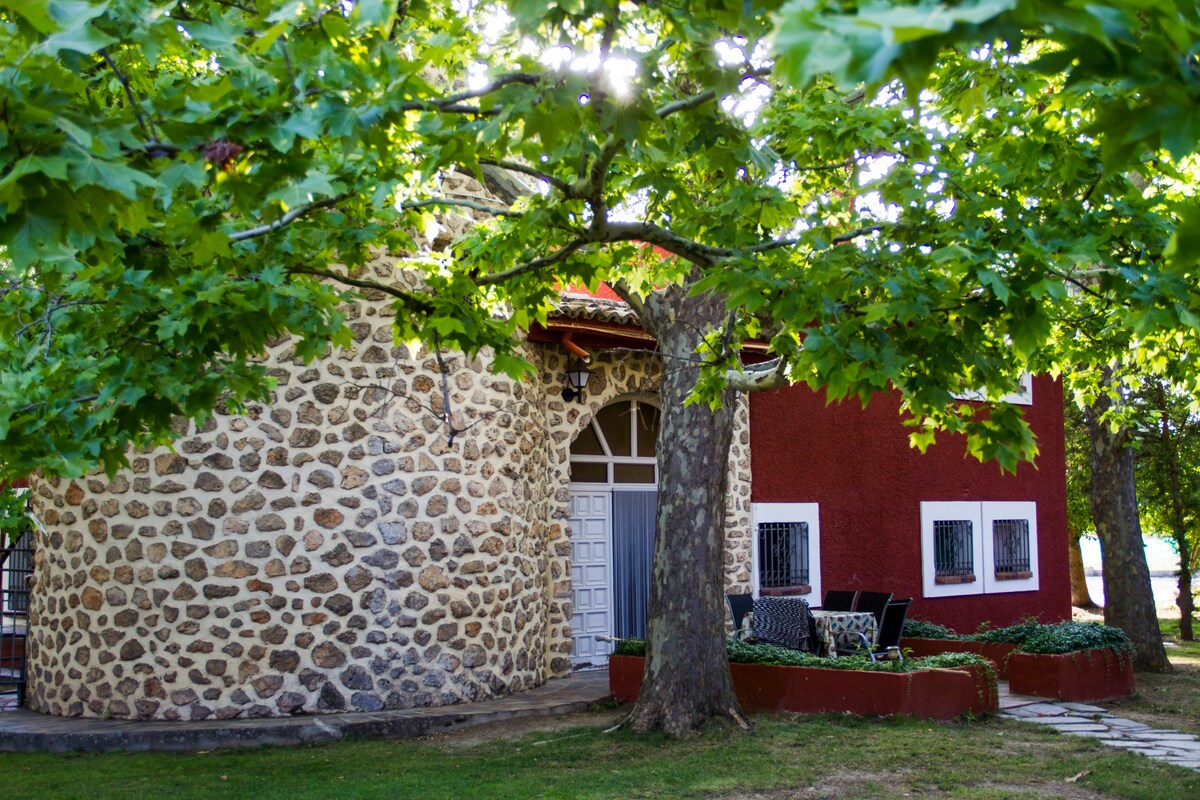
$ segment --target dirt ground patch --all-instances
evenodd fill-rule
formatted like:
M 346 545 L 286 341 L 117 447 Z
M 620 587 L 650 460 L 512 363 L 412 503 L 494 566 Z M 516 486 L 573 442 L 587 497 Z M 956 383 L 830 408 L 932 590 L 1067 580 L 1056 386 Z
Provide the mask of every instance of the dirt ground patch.
M 418 739 L 419 741 L 452 748 L 470 747 L 497 739 L 518 739 L 534 732 L 545 733 L 545 739 L 555 739 L 556 735 L 575 728 L 606 729 L 618 723 L 629 712 L 627 708 L 605 708 L 596 710 L 563 715 L 547 716 L 531 716 L 499 721 L 477 726 L 452 730 Z

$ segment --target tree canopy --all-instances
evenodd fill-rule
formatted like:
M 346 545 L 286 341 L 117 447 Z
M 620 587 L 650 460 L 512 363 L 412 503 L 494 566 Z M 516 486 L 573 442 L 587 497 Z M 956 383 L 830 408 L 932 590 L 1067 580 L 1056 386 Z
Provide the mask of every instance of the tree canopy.
M 274 337 L 291 333 L 301 358 L 349 341 L 338 307 L 349 291 L 374 288 L 394 299 L 397 338 L 474 353 L 489 348 L 496 368 L 517 375 L 531 368 L 519 356 L 520 331 L 549 314 L 562 286 L 609 284 L 635 308 L 679 370 L 666 370 L 662 432 L 679 436 L 709 425 L 697 463 L 723 464 L 729 393 L 803 381 L 833 399 L 899 390 L 915 446 L 927 447 L 939 429 L 962 433 L 969 452 L 1010 469 L 1037 451 L 1020 411 L 999 401 L 1029 369 L 1057 370 L 1074 363 L 1106 364 L 1127 345 L 1192 334 L 1200 323 L 1195 204 L 1187 169 L 1200 133 L 1194 3 L 1131 0 L 1105 5 L 998 0 L 958 3 L 715 2 L 644 3 L 344 0 L 0 0 L 0 238 L 6 250 L 0 298 L 0 441 L 4 474 L 78 474 L 98 462 L 115 470 L 130 447 L 169 439 L 172 419 L 269 395 L 271 380 L 251 359 Z M 721 479 L 705 483 L 706 523 L 693 532 L 669 518 L 682 507 L 660 505 L 659 528 L 692 536 L 656 554 L 656 589 L 663 598 L 695 590 L 663 560 L 687 558 L 691 544 L 721 542 Z M 719 650 L 720 569 L 701 575 L 707 631 L 670 650 L 671 620 L 656 632 L 653 594 L 649 672 Z M 408 255 L 411 282 L 377 283 L 362 267 L 380 251 Z M 493 190 L 490 199 L 453 195 L 442 180 L 453 171 L 476 175 Z M 444 214 L 468 214 L 475 224 L 461 240 L 431 247 Z M 666 726 L 679 731 L 729 707 L 711 696 Z M 688 464 L 666 467 L 662 496 L 683 498 Z M 765 342 L 768 361 L 743 365 L 742 344 Z
M 376 248 L 415 254 L 415 235 L 446 210 L 488 215 L 451 253 L 419 253 L 420 290 L 390 288 L 399 311 L 397 335 L 473 352 L 491 346 L 501 369 L 520 373 L 513 334 L 545 314 L 561 285 L 609 281 L 639 296 L 703 267 L 699 285 L 744 311 L 710 336 L 698 398 L 712 400 L 730 377 L 747 385 L 763 377 L 735 364 L 738 342 L 759 336 L 781 360 L 777 375 L 826 387 L 832 398 L 900 387 L 923 446 L 938 426 L 967 432 L 972 451 L 1010 466 L 1036 449 L 1015 412 L 1000 406 L 983 416 L 953 397 L 978 386 L 1002 395 L 1046 342 L 1079 265 L 1105 272 L 1104 299 L 1123 308 L 1120 326 L 1138 333 L 1196 323 L 1191 266 L 1161 259 L 1161 241 L 1116 242 L 1112 219 L 1143 225 L 1145 208 L 1178 219 L 1178 198 L 1139 198 L 1122 171 L 1133 150 L 1155 158 L 1145 169 L 1164 172 L 1194 145 L 1195 104 L 1183 96 L 1196 55 L 1179 47 L 1196 26 L 1185 4 L 1145 3 L 1153 46 L 1135 46 L 1132 10 L 1047 12 L 1044 3 L 898 4 L 882 16 L 873 7 L 822 3 L 669 5 L 481 3 L 167 2 L 152 8 L 131 0 L 25 0 L 0 4 L 3 46 L 0 232 L 8 255 L 0 318 L 0 433 L 8 472 L 78 472 L 95 462 L 118 465 L 127 447 L 167 437 L 172 416 L 201 416 L 222 394 L 234 402 L 264 395 L 269 381 L 247 358 L 280 332 L 296 334 L 302 358 L 347 341 L 337 309 L 338 291 L 362 284 L 358 269 Z M 439 174 L 500 169 L 528 180 L 528 192 L 490 204 L 438 194 Z M 1035 17 L 1048 43 L 1030 64 L 1021 33 Z M 866 92 L 840 84 L 894 73 L 909 82 Z M 981 49 L 933 56 L 947 43 L 975 38 Z M 658 261 L 635 257 L 645 242 L 678 256 Z M 1147 102 L 1172 113 L 1170 125 L 1140 112 Z M 1132 133 L 1112 120 L 1143 119 Z

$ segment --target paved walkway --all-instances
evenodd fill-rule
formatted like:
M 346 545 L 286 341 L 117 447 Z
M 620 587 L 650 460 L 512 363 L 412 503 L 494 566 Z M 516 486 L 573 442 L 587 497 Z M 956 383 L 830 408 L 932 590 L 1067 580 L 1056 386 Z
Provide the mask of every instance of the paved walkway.
M 0 752 L 86 752 L 211 749 L 221 747 L 244 747 L 328 742 L 351 738 L 411 738 L 452 729 L 530 716 L 550 716 L 585 710 L 591 705 L 610 699 L 607 670 L 577 673 L 567 678 L 555 679 L 532 691 L 477 703 L 417 709 L 222 721 L 210 720 L 191 722 L 111 720 L 55 717 L 22 709 L 0 712 Z
M 1142 723 L 1112 715 L 1105 709 L 1088 704 L 1050 700 L 1033 696 L 1015 695 L 1008 692 L 1006 683 L 1001 682 L 1001 717 L 1045 725 L 1065 734 L 1098 738 L 1103 744 L 1123 749 L 1200 772 L 1200 741 L 1193 735 L 1172 730 L 1154 729 Z

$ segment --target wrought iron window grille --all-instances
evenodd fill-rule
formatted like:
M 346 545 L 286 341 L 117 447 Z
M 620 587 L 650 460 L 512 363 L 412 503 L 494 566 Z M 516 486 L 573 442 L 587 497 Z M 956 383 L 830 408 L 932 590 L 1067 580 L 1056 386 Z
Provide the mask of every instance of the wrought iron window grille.
M 807 522 L 766 522 L 758 524 L 759 564 L 759 588 L 761 594 L 804 594 L 811 591 L 809 576 L 809 526 Z
M 1029 521 L 1025 519 L 1003 519 L 993 521 L 994 574 L 998 580 L 1014 580 L 1032 577 L 1030 546 L 1030 528 Z
M 974 526 L 971 520 L 938 520 L 934 522 L 935 582 L 941 584 L 970 583 L 976 580 L 974 566 L 973 533 Z
M 29 580 L 33 574 L 34 548 L 34 532 L 27 529 L 16 541 L 0 549 L 0 709 L 7 709 L 23 705 L 26 677 L 25 649 L 30 598 Z

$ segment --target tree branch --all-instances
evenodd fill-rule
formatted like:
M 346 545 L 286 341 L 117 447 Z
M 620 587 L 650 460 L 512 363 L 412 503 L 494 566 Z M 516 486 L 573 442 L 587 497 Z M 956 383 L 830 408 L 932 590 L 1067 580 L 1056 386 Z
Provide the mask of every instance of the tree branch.
M 640 241 L 657 246 L 673 254 L 703 266 L 711 266 L 715 261 L 731 256 L 732 252 L 725 248 L 719 248 L 702 244 L 667 229 L 651 223 L 639 222 L 634 223 L 614 222 L 608 224 L 603 241 L 610 243 L 620 241 Z
M 544 74 L 524 72 L 516 72 L 499 76 L 485 86 L 474 90 L 468 90 L 445 98 L 435 103 L 450 105 L 459 103 L 465 100 L 480 98 L 512 84 L 519 84 L 535 86 L 542 80 Z
M 230 234 L 229 239 L 234 242 L 244 241 L 271 233 L 288 225 L 303 216 L 315 210 L 333 207 L 354 195 L 350 193 L 345 193 L 336 196 L 295 208 L 288 212 L 278 219 L 268 224 L 254 228 Z
M 54 304 L 47 307 L 44 314 L 18 328 L 12 336 L 14 340 L 21 338 L 25 332 L 42 323 L 49 325 L 51 324 L 51 316 L 56 313 L 65 309 L 77 307 L 106 305 L 110 301 L 92 301 L 80 300 Z
M 500 272 L 477 276 L 475 280 L 476 285 L 481 286 L 495 285 L 525 274 L 536 271 L 560 262 L 564 260 L 590 243 L 586 238 L 577 238 L 550 255 L 521 264 Z
M 829 171 L 846 168 L 855 165 L 860 159 L 880 155 L 874 153 L 872 154 L 852 157 L 838 163 L 819 165 L 807 165 L 803 166 L 797 165 L 793 165 L 789 170 L 799 172 L 822 171 Z
M 300 266 L 287 267 L 287 273 L 295 275 L 309 275 L 364 289 L 377 290 L 402 301 L 410 309 L 418 312 L 427 313 L 433 310 L 433 303 L 427 298 L 415 293 L 386 284 L 371 280 L 354 278 L 348 275 L 342 275 L 332 271 Z
M 518 162 L 485 160 L 481 159 L 479 164 L 492 166 L 526 175 L 535 179 L 545 181 L 551 186 L 557 189 L 569 198 L 577 199 L 570 184 L 554 176 Z
M 692 109 L 711 101 L 717 97 L 716 89 L 710 89 L 692 96 L 668 103 L 658 108 L 655 113 L 659 118 L 663 119 L 675 113 Z M 768 75 L 771 70 L 769 66 L 750 70 L 743 74 L 741 80 Z
M 544 75 L 540 73 L 516 72 L 499 76 L 488 84 L 478 89 L 464 91 L 440 99 L 420 100 L 403 103 L 398 106 L 400 111 L 439 111 L 445 113 L 457 113 L 484 116 L 493 116 L 499 113 L 498 109 L 482 109 L 477 106 L 463 104 L 464 101 L 481 98 L 510 85 L 517 84 L 535 86 L 543 79 Z
M 585 188 L 583 192 L 592 208 L 593 216 L 592 230 L 602 237 L 608 226 L 608 208 L 604 197 L 607 181 L 607 170 L 616 156 L 626 144 L 622 137 L 610 134 L 590 168 Z
M 445 113 L 456 113 L 483 116 L 493 116 L 499 113 L 499 109 L 482 109 L 477 106 L 464 104 L 464 101 L 475 99 L 486 96 L 507 86 L 516 84 L 536 86 L 545 76 L 541 73 L 517 72 L 499 76 L 488 84 L 480 88 L 461 92 L 439 99 L 419 100 L 403 103 L 398 106 L 399 111 L 439 111 Z
M 800 243 L 802 239 L 791 238 L 789 239 L 773 240 L 754 245 L 748 247 L 736 248 L 732 250 L 731 255 L 739 255 L 763 253 L 778 249 L 788 248 Z
M 831 241 L 831 245 L 835 246 L 847 243 L 859 237 L 883 230 L 885 226 L 881 225 L 867 226 L 853 230 L 835 237 Z
M 804 240 L 795 238 L 767 241 L 755 245 L 734 248 L 713 246 L 700 243 L 662 227 L 649 223 L 609 223 L 607 232 L 599 241 L 609 242 L 622 241 L 643 241 L 704 266 L 711 266 L 719 260 L 795 246 Z M 831 245 L 840 245 L 867 234 L 881 230 L 886 226 L 876 225 L 856 229 L 832 238 Z
M 158 137 L 151 119 L 144 115 L 132 90 L 129 78 L 116 64 L 112 58 L 107 48 L 100 48 L 99 53 L 105 62 L 115 74 L 122 86 L 137 121 L 149 140 L 157 142 Z
M 452 206 L 468 208 L 497 216 L 512 217 L 518 218 L 523 216 L 522 212 L 513 211 L 468 200 L 448 197 L 436 197 L 414 202 L 402 203 L 402 210 L 412 209 L 433 206 Z
M 608 282 L 609 287 L 637 314 L 640 324 L 646 325 L 645 307 L 642 299 L 633 293 L 626 280 L 623 278 L 613 282 Z
M 728 388 L 741 392 L 764 391 L 780 387 L 785 383 L 786 368 L 787 362 L 778 357 L 769 361 L 745 367 L 740 370 L 729 370 L 726 374 L 726 382 Z
M 100 398 L 98 394 L 84 396 L 73 398 L 67 401 L 68 404 L 77 405 L 95 401 Z M 47 405 L 47 401 L 39 401 L 28 405 L 16 411 L 15 415 L 27 413 L 38 409 Z

